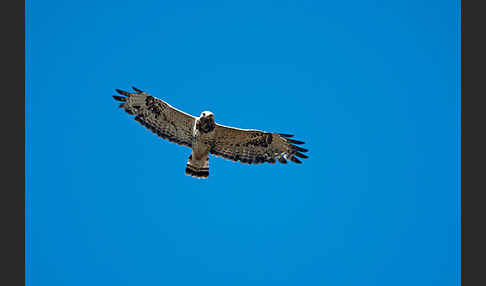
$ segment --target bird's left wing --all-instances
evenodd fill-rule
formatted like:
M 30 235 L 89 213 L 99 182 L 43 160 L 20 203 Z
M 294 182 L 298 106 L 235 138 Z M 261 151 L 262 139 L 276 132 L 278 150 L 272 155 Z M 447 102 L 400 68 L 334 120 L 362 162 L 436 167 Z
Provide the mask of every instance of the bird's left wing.
M 134 87 L 134 93 L 116 89 L 117 92 L 126 97 L 118 96 L 112 96 L 116 100 L 121 101 L 120 108 L 124 108 L 127 113 L 131 115 L 135 115 L 134 119 L 153 132 L 162 138 L 181 145 L 192 147 L 192 131 L 195 121 L 195 117 L 179 110 L 171 106 L 167 103 L 144 92 Z
M 267 162 L 274 163 L 278 160 L 281 163 L 287 163 L 286 159 L 296 163 L 302 163 L 297 157 L 304 158 L 309 157 L 301 152 L 307 152 L 308 150 L 293 144 L 304 144 L 304 142 L 291 139 L 294 135 L 275 133 L 271 133 L 258 130 L 244 129 L 240 129 L 222 125 L 216 124 L 214 139 L 211 143 L 211 154 L 235 161 L 239 161 L 243 163 L 255 164 Z

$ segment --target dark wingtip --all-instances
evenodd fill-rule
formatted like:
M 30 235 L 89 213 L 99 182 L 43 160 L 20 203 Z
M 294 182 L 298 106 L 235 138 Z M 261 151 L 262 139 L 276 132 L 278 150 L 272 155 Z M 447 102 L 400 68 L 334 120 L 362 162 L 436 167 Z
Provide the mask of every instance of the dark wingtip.
M 295 155 L 301 158 L 308 158 L 308 156 L 299 152 L 295 152 Z
M 296 144 L 305 144 L 305 142 L 292 139 L 288 139 L 288 137 L 286 140 L 291 143 Z
M 133 86 L 132 85 L 132 89 L 138 93 L 142 93 L 143 91 Z
M 288 137 L 292 137 L 295 135 L 290 134 L 276 133 L 283 137 L 290 138 Z
M 291 159 L 290 160 L 295 163 L 301 164 L 302 162 L 294 156 L 293 156 L 289 158 Z
M 130 93 L 129 92 L 118 89 L 115 89 L 115 91 L 122 95 L 126 96 L 130 96 Z
M 118 101 L 125 102 L 126 102 L 127 98 L 125 97 L 124 97 L 113 95 L 113 98 Z
M 290 145 L 292 149 L 300 152 L 308 152 L 308 150 L 304 148 L 294 145 Z

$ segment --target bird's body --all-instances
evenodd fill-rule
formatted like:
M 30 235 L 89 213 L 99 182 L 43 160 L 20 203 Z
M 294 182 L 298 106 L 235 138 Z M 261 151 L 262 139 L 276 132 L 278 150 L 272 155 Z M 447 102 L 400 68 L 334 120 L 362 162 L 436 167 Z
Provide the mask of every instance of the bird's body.
M 252 164 L 265 163 L 263 162 L 273 163 L 277 160 L 281 163 L 286 164 L 288 159 L 296 163 L 302 162 L 295 157 L 306 158 L 308 156 L 300 153 L 308 150 L 292 144 L 303 144 L 304 142 L 290 139 L 293 135 L 266 132 L 257 130 L 241 129 L 216 124 L 213 112 L 205 111 L 198 117 L 187 114 L 152 96 L 134 87 L 135 93 L 131 93 L 117 89 L 116 91 L 127 97 L 114 96 L 114 99 L 123 102 L 119 105 L 130 115 L 134 115 L 136 120 L 162 138 L 192 148 L 186 167 L 185 174 L 199 178 L 207 178 L 209 174 L 209 154 L 211 154 L 235 161 Z
M 186 174 L 197 177 L 205 177 L 209 176 L 209 155 L 211 148 L 210 142 L 214 141 L 215 128 L 214 115 L 210 112 L 207 111 L 202 113 L 200 117 L 195 120 L 193 129 L 192 152 L 189 157 L 188 162 L 186 168 Z

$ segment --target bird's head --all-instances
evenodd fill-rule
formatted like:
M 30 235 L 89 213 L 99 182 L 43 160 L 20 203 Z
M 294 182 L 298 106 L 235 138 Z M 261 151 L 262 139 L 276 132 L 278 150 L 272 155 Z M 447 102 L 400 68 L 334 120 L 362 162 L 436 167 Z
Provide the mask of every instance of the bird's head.
M 203 111 L 200 116 L 199 119 L 199 130 L 204 133 L 207 133 L 212 131 L 215 127 L 214 115 L 212 112 L 208 111 Z
M 214 114 L 210 111 L 203 111 L 200 116 L 200 118 L 211 119 L 209 120 L 214 120 Z

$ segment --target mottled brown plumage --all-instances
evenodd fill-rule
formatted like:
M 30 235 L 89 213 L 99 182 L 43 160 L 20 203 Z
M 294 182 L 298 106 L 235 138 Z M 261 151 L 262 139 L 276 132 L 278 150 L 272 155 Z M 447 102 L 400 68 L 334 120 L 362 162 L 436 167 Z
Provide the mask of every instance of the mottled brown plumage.
M 293 135 L 289 134 L 273 133 L 249 129 L 240 129 L 222 125 L 215 123 L 213 114 L 208 111 L 202 112 L 200 116 L 196 117 L 174 108 L 165 102 L 134 87 L 134 93 L 115 89 L 118 93 L 124 96 L 112 96 L 116 100 L 122 102 L 120 106 L 137 121 L 157 135 L 172 142 L 192 148 L 186 168 L 186 174 L 199 178 L 207 178 L 209 174 L 209 153 L 218 156 L 231 160 L 250 164 L 269 163 L 273 164 L 277 161 L 285 165 L 288 160 L 297 163 L 302 163 L 298 158 L 309 158 L 304 153 L 309 150 L 298 146 L 305 143 L 291 138 Z

